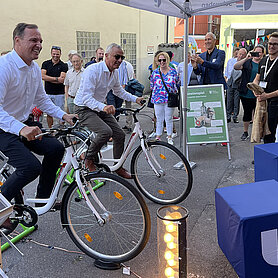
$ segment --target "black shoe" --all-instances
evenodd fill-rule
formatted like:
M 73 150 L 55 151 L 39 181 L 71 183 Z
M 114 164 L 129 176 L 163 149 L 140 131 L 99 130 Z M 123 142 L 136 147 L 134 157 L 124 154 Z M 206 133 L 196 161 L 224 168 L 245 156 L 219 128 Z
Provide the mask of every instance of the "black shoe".
M 0 227 L 1 231 L 6 235 L 7 235 L 14 231 L 18 224 L 18 221 L 11 220 L 10 218 L 7 218 L 4 222 Z
M 62 202 L 60 201 L 56 201 L 53 207 L 51 208 L 54 210 L 61 210 L 62 204 Z
M 246 141 L 249 137 L 248 133 L 246 132 L 244 132 L 241 137 L 242 142 L 243 141 Z
M 227 123 L 231 122 L 231 119 L 227 119 Z
M 238 119 L 233 119 L 234 123 L 239 123 Z

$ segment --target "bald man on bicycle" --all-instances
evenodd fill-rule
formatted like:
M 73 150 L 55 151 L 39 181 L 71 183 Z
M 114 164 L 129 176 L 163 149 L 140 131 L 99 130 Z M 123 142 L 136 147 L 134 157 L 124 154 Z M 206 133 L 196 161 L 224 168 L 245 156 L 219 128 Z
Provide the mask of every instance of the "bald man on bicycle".
M 1 193 L 10 201 L 18 194 L 23 187 L 40 176 L 37 192 L 37 197 L 42 198 L 48 198 L 53 188 L 57 170 L 59 166 L 64 153 L 64 148 L 62 144 L 54 138 L 50 137 L 44 137 L 36 140 L 36 135 L 41 133 L 41 124 L 33 121 L 28 117 L 35 105 L 46 113 L 66 122 L 72 124 L 72 118 L 76 115 L 71 115 L 67 114 L 58 107 L 54 105 L 45 92 L 42 82 L 41 71 L 39 67 L 33 60 L 38 59 L 42 46 L 42 38 L 37 25 L 33 24 L 19 23 L 13 31 L 13 38 L 14 48 L 10 53 L 0 58 L 0 149 L 9 159 L 9 164 L 13 166 L 15 170 L 11 176 L 7 179 L 1 189 Z M 32 152 L 44 156 L 42 164 L 40 162 Z M 21 140 L 22 136 L 26 140 Z
M 124 90 L 119 81 L 119 76 L 117 70 L 124 59 L 123 51 L 119 45 L 112 43 L 107 48 L 104 61 L 91 65 L 85 69 L 80 86 L 74 101 L 80 122 L 90 130 L 96 133 L 96 137 L 92 139 L 87 154 L 85 162 L 86 167 L 92 172 L 96 169 L 95 164 L 97 161 L 97 155 L 104 144 L 106 144 L 112 136 L 114 143 L 113 154 L 115 159 L 120 159 L 124 149 L 125 134 L 118 124 L 116 120 L 113 116 L 115 113 L 115 107 L 112 105 L 107 105 L 104 103 L 108 92 L 112 89 L 114 94 L 122 99 L 140 104 L 143 98 L 134 96 Z M 122 167 L 115 172 L 124 178 L 131 179 L 131 175 Z

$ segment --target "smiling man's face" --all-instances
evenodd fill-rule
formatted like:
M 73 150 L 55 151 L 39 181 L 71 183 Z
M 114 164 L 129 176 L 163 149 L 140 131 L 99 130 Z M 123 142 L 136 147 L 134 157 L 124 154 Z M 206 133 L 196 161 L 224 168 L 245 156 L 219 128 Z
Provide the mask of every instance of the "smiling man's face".
M 40 52 L 42 48 L 42 40 L 41 35 L 38 29 L 32 29 L 26 28 L 22 37 L 15 37 L 14 43 L 14 47 L 19 56 L 20 56 L 27 65 L 31 64 L 32 60 L 38 59 Z

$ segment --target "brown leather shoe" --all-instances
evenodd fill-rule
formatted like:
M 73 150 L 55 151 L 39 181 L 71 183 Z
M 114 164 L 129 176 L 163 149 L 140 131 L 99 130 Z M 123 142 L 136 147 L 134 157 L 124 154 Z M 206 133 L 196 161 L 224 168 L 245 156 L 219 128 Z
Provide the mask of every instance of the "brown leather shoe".
M 119 169 L 115 171 L 118 175 L 126 179 L 132 179 L 132 178 L 131 174 L 124 168 L 123 167 L 119 168 Z
M 85 167 L 88 168 L 89 171 L 91 172 L 96 171 L 96 167 L 93 160 L 91 159 L 85 159 Z

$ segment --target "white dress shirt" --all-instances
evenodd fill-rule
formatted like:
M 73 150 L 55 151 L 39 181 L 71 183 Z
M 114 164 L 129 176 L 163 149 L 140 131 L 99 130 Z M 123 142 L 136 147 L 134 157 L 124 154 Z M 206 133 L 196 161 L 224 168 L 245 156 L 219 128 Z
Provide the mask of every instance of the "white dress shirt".
M 224 75 L 228 80 L 231 76 L 231 73 L 234 68 L 234 64 L 237 62 L 237 58 L 233 58 L 235 57 L 231 58 L 228 60 Z
M 41 70 L 38 65 L 38 64 L 33 61 L 29 67 L 14 50 L 13 51 L 5 55 L 0 58 L 0 128 L 6 132 L 9 132 L 18 136 L 21 129 L 26 126 L 23 122 L 27 120 L 33 108 L 36 106 L 44 112 L 51 116 L 61 119 L 65 113 L 59 107 L 55 106 L 46 94 L 42 83 Z
M 181 81 L 181 86 L 183 86 L 184 69 L 184 62 L 183 62 L 179 63 L 179 64 L 177 68 L 177 71 L 179 78 Z M 190 82 L 191 75 L 193 71 L 193 67 L 191 63 L 191 61 L 188 65 L 188 79 L 187 86 Z
M 119 77 L 118 70 L 114 70 L 113 72 L 110 72 L 104 61 L 97 63 L 93 64 L 86 68 L 83 74 L 80 85 L 79 89 L 74 100 L 74 103 L 79 106 L 85 106 L 93 110 L 98 111 L 102 111 L 106 105 L 104 103 L 108 92 L 112 89 L 114 94 L 119 97 L 125 100 L 130 101 L 136 102 L 137 97 L 130 94 L 124 90 L 119 81 Z
M 123 61 L 120 66 L 118 70 L 119 76 L 119 80 L 121 85 L 126 85 L 130 80 L 135 78 L 134 75 L 134 70 L 132 64 L 127 61 Z
M 65 86 L 69 86 L 68 90 L 68 94 L 74 98 L 79 88 L 81 79 L 84 70 L 83 66 L 78 72 L 74 70 L 74 68 L 71 69 L 67 71 L 64 83 Z

